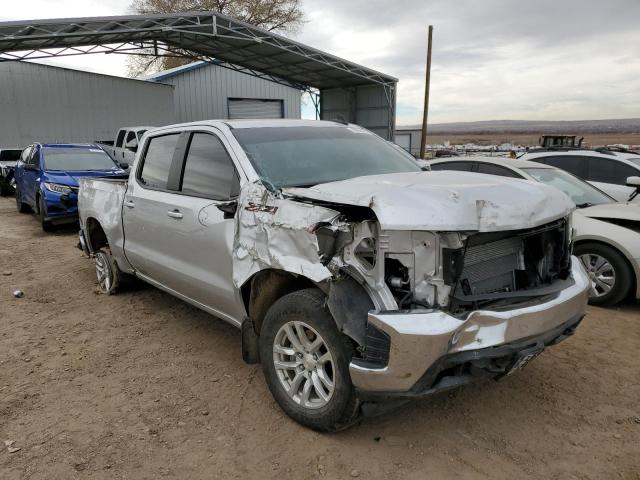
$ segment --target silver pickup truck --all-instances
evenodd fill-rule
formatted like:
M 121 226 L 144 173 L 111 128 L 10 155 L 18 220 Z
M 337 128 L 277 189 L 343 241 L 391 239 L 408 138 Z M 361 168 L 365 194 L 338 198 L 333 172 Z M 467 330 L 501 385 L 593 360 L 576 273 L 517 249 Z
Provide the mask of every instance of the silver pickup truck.
M 141 279 L 242 329 L 242 355 L 247 362 L 261 363 L 268 386 L 280 407 L 298 423 L 329 432 L 346 427 L 384 401 L 423 397 L 481 379 L 496 379 L 521 369 L 546 348 L 572 335 L 584 315 L 590 282 L 579 261 L 571 255 L 571 201 L 556 189 L 526 181 L 461 172 L 423 172 L 409 155 L 361 127 L 331 122 L 267 120 L 263 121 L 206 121 L 153 129 L 144 135 L 128 180 L 82 179 L 79 194 L 80 242 L 85 252 L 94 257 L 99 289 L 113 294 L 128 275 Z

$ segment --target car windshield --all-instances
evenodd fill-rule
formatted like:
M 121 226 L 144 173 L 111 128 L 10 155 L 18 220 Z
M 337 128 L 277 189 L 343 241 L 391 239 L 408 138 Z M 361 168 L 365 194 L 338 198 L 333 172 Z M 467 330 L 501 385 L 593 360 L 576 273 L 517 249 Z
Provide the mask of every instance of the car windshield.
M 420 172 L 422 168 L 405 152 L 401 152 L 377 135 L 357 127 L 342 126 L 330 127 L 303 126 L 297 127 L 242 128 L 233 130 L 234 135 L 244 150 L 255 169 L 262 179 L 275 187 L 309 186 L 363 176 L 405 172 Z
M 101 171 L 113 169 L 117 167 L 113 160 L 102 149 L 85 148 L 48 148 L 43 148 L 44 164 L 44 169 L 48 171 Z
M 13 150 L 1 150 L 0 153 L 0 161 L 17 161 L 20 157 L 22 152 L 23 151 L 15 149 L 11 149 Z
M 570 174 L 562 170 L 551 168 L 523 168 L 523 170 L 540 182 L 558 189 L 571 198 L 578 208 L 584 208 L 590 206 L 616 202 L 613 198 L 589 184 Z

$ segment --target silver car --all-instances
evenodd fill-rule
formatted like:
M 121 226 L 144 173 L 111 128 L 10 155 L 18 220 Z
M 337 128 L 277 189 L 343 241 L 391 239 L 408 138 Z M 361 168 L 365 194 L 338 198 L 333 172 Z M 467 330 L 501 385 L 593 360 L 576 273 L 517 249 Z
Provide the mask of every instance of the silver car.
M 589 301 L 596 305 L 613 305 L 630 296 L 640 300 L 640 205 L 633 203 L 622 203 L 586 182 L 565 171 L 552 166 L 519 159 L 508 159 L 492 157 L 466 157 L 461 159 L 452 159 L 429 162 L 432 170 L 461 170 L 536 181 L 557 188 L 570 197 L 577 207 L 573 217 L 573 226 L 575 230 L 574 245 L 574 253 L 581 259 L 593 282 Z

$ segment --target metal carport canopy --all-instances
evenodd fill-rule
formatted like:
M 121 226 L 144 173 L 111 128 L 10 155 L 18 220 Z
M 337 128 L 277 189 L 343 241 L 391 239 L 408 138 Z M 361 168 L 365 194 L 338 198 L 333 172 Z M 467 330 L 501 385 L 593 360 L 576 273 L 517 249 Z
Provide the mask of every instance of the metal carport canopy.
M 0 61 L 28 60 L 93 53 L 143 53 L 152 50 L 154 55 L 167 56 L 183 56 L 209 61 L 228 68 L 306 91 L 367 86 L 383 87 L 387 102 L 390 133 L 394 130 L 390 120 L 395 120 L 395 87 L 398 79 L 307 46 L 216 12 L 188 12 L 186 13 L 139 15 L 0 22 Z

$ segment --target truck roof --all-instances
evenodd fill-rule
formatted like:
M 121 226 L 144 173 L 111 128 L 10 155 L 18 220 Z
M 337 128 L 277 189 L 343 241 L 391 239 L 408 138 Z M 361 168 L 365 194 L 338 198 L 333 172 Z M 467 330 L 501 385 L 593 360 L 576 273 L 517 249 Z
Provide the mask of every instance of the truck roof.
M 240 120 L 205 120 L 180 124 L 168 125 L 162 127 L 154 128 L 155 130 L 159 130 L 167 128 L 171 128 L 193 126 L 209 126 L 218 127 L 224 125 L 232 129 L 257 128 L 290 127 L 298 127 L 302 126 L 317 127 L 327 127 L 346 126 L 343 123 L 335 121 L 309 120 L 296 119 L 244 119 Z

